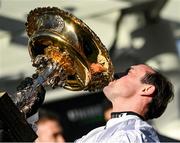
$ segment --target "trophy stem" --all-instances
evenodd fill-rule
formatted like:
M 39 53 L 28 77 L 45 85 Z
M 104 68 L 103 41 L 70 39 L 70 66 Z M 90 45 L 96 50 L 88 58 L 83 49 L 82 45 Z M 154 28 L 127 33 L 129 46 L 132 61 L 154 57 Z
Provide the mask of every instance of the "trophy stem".
M 32 76 L 33 77 L 28 79 L 24 88 L 20 90 L 15 93 L 16 95 L 13 96 L 12 99 L 20 111 L 24 113 L 25 115 L 31 108 L 31 107 L 37 99 L 37 97 L 39 86 L 43 86 L 48 85 L 54 86 L 56 83 L 54 75 L 54 72 L 59 72 L 63 73 L 63 71 L 59 66 L 59 65 L 54 62 L 50 62 L 52 61 L 48 59 L 43 56 L 39 56 L 34 60 L 33 64 L 37 67 L 37 73 Z M 63 80 L 64 76 L 60 79 Z M 61 83 L 63 83 L 62 81 Z

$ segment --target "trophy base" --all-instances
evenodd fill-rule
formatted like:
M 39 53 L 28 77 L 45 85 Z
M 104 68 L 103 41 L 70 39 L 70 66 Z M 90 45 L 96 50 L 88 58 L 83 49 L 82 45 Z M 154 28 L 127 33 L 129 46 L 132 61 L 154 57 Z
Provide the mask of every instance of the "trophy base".
M 26 120 L 23 115 L 16 106 L 8 95 L 8 93 L 6 92 L 1 92 L 0 90 L 0 118 L 3 123 L 8 129 L 11 133 L 13 137 L 13 142 L 33 142 L 37 137 L 36 133 L 34 131 L 30 126 Z

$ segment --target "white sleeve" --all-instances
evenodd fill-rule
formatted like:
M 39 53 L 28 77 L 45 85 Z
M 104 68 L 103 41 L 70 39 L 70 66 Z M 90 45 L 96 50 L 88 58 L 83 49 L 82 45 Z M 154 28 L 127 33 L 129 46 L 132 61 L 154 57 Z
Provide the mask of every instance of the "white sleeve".
M 132 135 L 134 134 L 125 133 L 123 134 L 122 134 L 118 140 L 119 142 L 124 143 L 133 143 L 131 142 L 136 143 L 142 143 L 140 139 L 138 138 L 137 137 L 137 136 Z
M 159 143 L 159 139 L 155 137 L 151 137 L 149 136 L 150 134 L 149 132 L 149 135 L 145 135 L 141 132 L 137 130 L 128 130 L 130 131 L 126 131 L 121 134 L 115 138 L 113 140 L 120 143 L 143 143 L 147 142 L 146 143 L 150 142 L 154 142 Z

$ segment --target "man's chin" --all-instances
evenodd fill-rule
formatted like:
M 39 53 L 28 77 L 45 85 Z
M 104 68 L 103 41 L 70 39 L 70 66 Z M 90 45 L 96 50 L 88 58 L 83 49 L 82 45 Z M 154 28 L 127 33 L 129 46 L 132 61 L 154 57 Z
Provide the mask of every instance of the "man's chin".
M 108 93 L 109 87 L 107 86 L 103 88 L 103 92 L 105 95 L 105 97 Z

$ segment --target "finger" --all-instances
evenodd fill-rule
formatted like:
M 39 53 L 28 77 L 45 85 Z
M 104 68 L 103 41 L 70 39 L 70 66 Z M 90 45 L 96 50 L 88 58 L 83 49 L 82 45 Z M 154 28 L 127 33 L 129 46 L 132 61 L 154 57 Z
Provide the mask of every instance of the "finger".
M 32 75 L 32 78 L 35 79 L 38 77 L 38 73 L 36 73 Z
M 33 83 L 33 79 L 29 77 L 26 77 L 24 81 L 25 83 L 25 85 L 32 85 Z
M 40 107 L 43 103 L 45 98 L 45 94 L 46 92 L 43 86 L 41 84 L 38 88 L 37 86 L 36 92 L 37 90 L 37 96 L 32 106 L 31 105 L 31 110 L 30 108 L 29 112 L 26 113 L 27 118 L 28 117 L 36 113 Z
M 42 85 L 40 85 L 37 89 L 38 95 L 44 95 L 46 91 Z
M 19 86 L 17 87 L 17 91 L 23 90 L 24 88 L 33 84 L 33 79 L 29 77 L 26 78 L 22 81 L 21 81 Z

